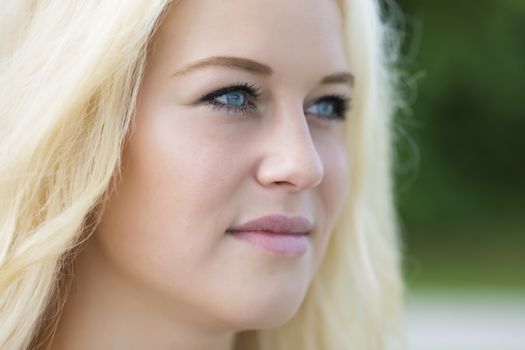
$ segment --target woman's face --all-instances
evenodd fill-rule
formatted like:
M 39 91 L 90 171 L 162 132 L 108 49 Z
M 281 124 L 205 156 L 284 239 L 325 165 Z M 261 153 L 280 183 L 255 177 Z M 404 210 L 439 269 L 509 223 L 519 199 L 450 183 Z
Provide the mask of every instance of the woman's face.
M 123 154 L 122 177 L 109 201 L 91 246 L 105 272 L 126 284 L 128 293 L 141 293 L 160 307 L 188 320 L 217 323 L 238 329 L 267 328 L 282 324 L 297 311 L 323 257 L 346 193 L 348 175 L 343 137 L 345 99 L 351 95 L 351 79 L 344 54 L 340 13 L 335 0 L 190 0 L 173 5 L 156 34 L 141 89 L 132 132 Z M 305 252 L 299 243 L 296 251 L 271 251 L 239 239 L 225 231 L 266 215 L 302 216 L 313 224 L 309 234 L 301 239 L 307 243 Z

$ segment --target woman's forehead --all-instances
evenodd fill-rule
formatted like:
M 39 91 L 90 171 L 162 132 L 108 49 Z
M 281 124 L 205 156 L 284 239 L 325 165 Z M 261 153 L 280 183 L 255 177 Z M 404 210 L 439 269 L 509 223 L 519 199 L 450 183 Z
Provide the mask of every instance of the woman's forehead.
M 305 71 L 322 74 L 328 71 L 340 71 L 347 70 L 342 31 L 342 17 L 337 2 L 333 0 L 206 0 L 179 1 L 171 7 L 155 38 L 156 51 L 170 63 L 175 71 L 196 61 L 215 56 L 230 56 L 250 58 L 267 64 L 278 74 L 282 72 Z

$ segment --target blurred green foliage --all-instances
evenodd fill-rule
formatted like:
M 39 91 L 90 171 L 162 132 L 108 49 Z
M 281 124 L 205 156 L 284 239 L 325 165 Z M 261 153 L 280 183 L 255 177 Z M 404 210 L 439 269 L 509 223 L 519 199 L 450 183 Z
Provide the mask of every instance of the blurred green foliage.
M 397 0 L 397 5 L 385 0 L 387 17 L 399 18 L 396 6 L 400 7 L 404 15 L 400 27 L 403 40 L 400 69 L 406 71 L 401 88 L 410 105 L 410 110 L 401 112 L 396 121 L 401 130 L 396 138 L 397 170 L 397 199 L 405 248 L 405 263 L 406 277 L 412 286 L 472 287 L 525 289 L 525 130 L 525 0 L 433 1 Z

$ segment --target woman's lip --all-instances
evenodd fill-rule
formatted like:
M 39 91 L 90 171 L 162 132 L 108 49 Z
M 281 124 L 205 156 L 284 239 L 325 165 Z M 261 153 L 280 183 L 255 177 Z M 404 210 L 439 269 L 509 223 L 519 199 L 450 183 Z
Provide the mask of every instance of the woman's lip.
M 238 240 L 244 241 L 264 250 L 271 252 L 278 255 L 301 255 L 307 252 L 309 241 L 307 236 L 313 228 L 313 224 L 310 220 L 303 216 L 268 215 L 228 229 L 226 233 Z
M 251 231 L 231 230 L 227 230 L 226 233 L 231 234 L 248 233 L 255 234 L 260 233 L 258 234 L 273 235 L 282 235 L 295 236 L 306 235 L 310 232 L 286 232 L 266 231 Z
M 308 234 L 312 229 L 313 225 L 310 220 L 303 216 L 293 216 L 291 217 L 283 215 L 267 215 L 228 229 L 227 232 L 259 232 L 286 235 L 301 235 Z
M 307 252 L 308 246 L 308 239 L 306 234 L 287 233 L 260 231 L 241 231 L 231 232 L 227 231 L 230 235 L 236 239 L 241 240 L 260 248 L 278 255 L 301 255 Z

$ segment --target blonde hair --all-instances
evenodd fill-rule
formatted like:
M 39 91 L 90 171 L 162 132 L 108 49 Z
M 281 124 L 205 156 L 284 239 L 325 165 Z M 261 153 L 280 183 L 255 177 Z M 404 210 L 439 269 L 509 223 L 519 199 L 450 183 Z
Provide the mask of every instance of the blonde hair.
M 42 348 L 49 341 L 67 293 L 67 282 L 71 279 L 67 268 L 80 244 L 92 232 L 112 181 L 119 172 L 121 151 L 130 126 L 136 98 L 147 56 L 148 46 L 171 0 L 146 0 L 112 1 L 95 0 L 73 1 L 3 0 L 0 20 L 0 116 L 0 348 L 10 350 Z M 257 350 L 314 349 L 385 349 L 400 333 L 402 283 L 390 174 L 390 122 L 392 111 L 392 75 L 384 60 L 385 28 L 380 22 L 378 4 L 372 0 L 341 0 L 345 23 L 350 67 L 356 78 L 352 110 L 346 132 L 351 168 L 350 194 L 334 231 L 325 257 L 297 314 L 288 323 L 274 329 L 245 331 L 237 335 L 235 349 Z

